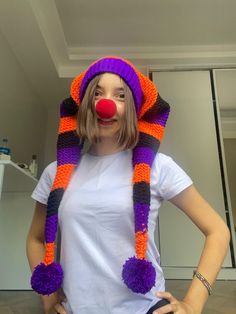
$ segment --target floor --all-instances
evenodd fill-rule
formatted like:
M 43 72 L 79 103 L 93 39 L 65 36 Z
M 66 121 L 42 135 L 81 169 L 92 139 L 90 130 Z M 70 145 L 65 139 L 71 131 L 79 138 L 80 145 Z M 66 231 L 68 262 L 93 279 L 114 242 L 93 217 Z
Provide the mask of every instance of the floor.
M 43 314 L 43 311 L 41 303 L 40 298 L 35 292 L 31 291 L 0 291 L 0 314 Z M 203 312 L 203 314 L 236 314 L 236 281 L 217 281 L 214 286 L 214 290 L 212 296 L 210 296 Z M 183 297 L 190 283 L 190 280 L 166 280 L 166 290 L 170 291 L 173 295 L 180 299 Z

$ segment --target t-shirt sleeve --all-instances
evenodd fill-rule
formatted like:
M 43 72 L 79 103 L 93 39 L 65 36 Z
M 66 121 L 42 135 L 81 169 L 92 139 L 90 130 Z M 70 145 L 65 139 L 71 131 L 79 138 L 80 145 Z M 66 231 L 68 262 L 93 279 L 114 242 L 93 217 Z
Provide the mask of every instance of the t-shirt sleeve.
M 160 157 L 159 155 L 159 170 L 158 189 L 158 193 L 160 197 L 164 200 L 168 200 L 172 198 L 181 192 L 188 187 L 193 184 L 193 182 L 189 175 L 170 157 L 163 154 L 162 153 Z
M 56 161 L 51 163 L 44 169 L 44 170 L 40 178 L 38 183 L 32 193 L 31 196 L 33 199 L 41 203 L 46 205 L 47 203 L 50 192 L 56 172 Z

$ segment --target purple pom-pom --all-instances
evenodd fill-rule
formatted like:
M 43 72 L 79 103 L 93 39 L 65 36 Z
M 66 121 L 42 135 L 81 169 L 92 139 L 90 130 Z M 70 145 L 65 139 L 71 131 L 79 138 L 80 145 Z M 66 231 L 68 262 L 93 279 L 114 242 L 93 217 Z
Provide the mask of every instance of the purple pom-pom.
M 131 289 L 133 292 L 145 294 L 146 293 L 155 285 L 156 273 L 155 269 L 152 264 L 152 263 L 144 259 L 139 259 L 134 256 L 128 259 L 123 266 L 122 277 L 123 280 L 127 287 Z
M 63 278 L 63 271 L 61 265 L 57 263 L 54 262 L 46 266 L 44 263 L 41 263 L 35 267 L 31 279 L 31 286 L 34 290 L 40 294 L 45 295 L 49 295 L 52 293 L 56 292 L 61 286 Z

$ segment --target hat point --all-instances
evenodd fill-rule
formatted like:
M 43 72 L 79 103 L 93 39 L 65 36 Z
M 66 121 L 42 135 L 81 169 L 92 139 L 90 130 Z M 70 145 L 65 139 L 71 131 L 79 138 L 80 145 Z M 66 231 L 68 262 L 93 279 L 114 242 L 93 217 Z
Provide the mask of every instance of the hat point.
M 40 263 L 40 264 L 36 266 L 32 274 L 31 281 L 31 287 L 38 293 L 42 295 L 49 295 L 52 293 L 56 292 L 60 287 L 62 283 L 63 277 L 63 271 L 61 265 L 57 263 L 54 262 L 46 266 L 44 263 Z

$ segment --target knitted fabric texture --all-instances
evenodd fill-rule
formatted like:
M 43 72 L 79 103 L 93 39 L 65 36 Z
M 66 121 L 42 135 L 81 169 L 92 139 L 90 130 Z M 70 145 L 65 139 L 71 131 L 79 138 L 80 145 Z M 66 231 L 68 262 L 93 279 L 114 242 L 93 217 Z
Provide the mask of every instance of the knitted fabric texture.
M 60 264 L 54 262 L 55 241 L 58 225 L 58 209 L 64 193 L 69 183 L 72 173 L 80 161 L 83 145 L 80 141 L 75 131 L 77 122 L 76 117 L 77 111 L 89 83 L 97 75 L 108 72 L 119 75 L 127 84 L 132 92 L 138 121 L 139 139 L 137 144 L 133 151 L 132 159 L 133 175 L 132 181 L 133 187 L 134 225 L 135 239 L 135 248 L 136 256 L 131 257 L 124 263 L 122 271 L 122 279 L 129 289 L 136 293 L 146 294 L 155 285 L 156 277 L 155 269 L 150 261 L 146 260 L 146 255 L 148 240 L 148 219 L 150 207 L 150 175 L 153 162 L 164 134 L 164 130 L 170 109 L 168 103 L 161 98 L 153 82 L 137 70 L 128 60 L 111 56 L 96 60 L 89 68 L 74 79 L 71 86 L 71 97 L 64 100 L 60 107 L 60 122 L 58 134 L 57 149 L 57 171 L 48 200 L 45 230 L 46 250 L 44 260 L 35 268 L 31 278 L 31 285 L 34 290 L 40 294 L 45 295 L 49 295 L 59 289 L 63 280 L 63 272 Z

